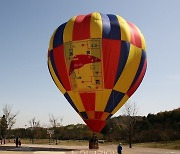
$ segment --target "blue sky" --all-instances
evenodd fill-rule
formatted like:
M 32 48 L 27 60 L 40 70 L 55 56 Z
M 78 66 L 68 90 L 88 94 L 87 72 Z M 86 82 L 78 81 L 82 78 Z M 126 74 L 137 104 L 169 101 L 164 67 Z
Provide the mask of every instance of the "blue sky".
M 110 13 L 119 15 L 138 26 L 145 37 L 147 46 L 148 66 L 145 77 L 139 88 L 130 99 L 130 102 L 135 102 L 139 109 L 139 115 L 146 115 L 149 113 L 156 113 L 160 111 L 171 110 L 180 107 L 180 59 L 179 44 L 180 28 L 180 10 L 179 12 L 180 0 L 175 0 L 171 1 L 167 0 L 153 0 L 149 1 L 139 0 L 134 1 L 130 0 L 113 0 L 109 1 L 97 0 L 33 0 L 29 1 L 21 0 L 11 1 L 13 0 L 1 0 L 0 3 L 0 87 L 0 115 L 2 115 L 2 109 L 4 104 L 13 105 L 13 112 L 19 111 L 17 119 L 16 127 L 24 127 L 24 125 L 29 125 L 28 121 L 34 117 L 41 122 L 42 127 L 49 123 L 49 114 L 52 114 L 56 117 L 63 117 L 63 124 L 78 123 L 84 123 L 56 87 L 51 78 L 47 66 L 47 55 L 49 40 L 52 33 L 59 25 L 65 22 L 73 16 L 81 14 L 86 14 L 97 11 L 105 14 Z M 115 115 L 119 115 L 122 111 L 118 111 Z

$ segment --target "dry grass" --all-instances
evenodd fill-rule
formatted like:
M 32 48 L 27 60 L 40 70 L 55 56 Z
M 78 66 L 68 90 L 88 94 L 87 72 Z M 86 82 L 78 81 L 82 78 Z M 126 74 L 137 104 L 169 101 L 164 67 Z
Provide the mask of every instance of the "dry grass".
M 57 143 L 59 145 L 87 145 L 88 143 L 88 141 L 84 140 L 58 140 Z M 56 143 L 56 141 L 52 139 L 51 140 L 47 139 L 34 139 L 34 144 L 48 144 L 55 145 Z M 23 139 L 21 140 L 23 144 L 32 144 L 32 140 L 28 139 Z
M 144 143 L 134 144 L 134 146 L 141 147 L 157 148 L 169 149 L 173 149 L 180 150 L 180 140 L 175 141 L 163 142 L 156 142 Z

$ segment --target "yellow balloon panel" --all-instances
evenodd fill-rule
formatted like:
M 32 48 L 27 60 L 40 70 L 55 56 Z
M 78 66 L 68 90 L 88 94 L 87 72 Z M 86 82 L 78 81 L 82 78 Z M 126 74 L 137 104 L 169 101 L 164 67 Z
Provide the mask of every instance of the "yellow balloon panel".
M 65 28 L 64 29 L 63 37 L 64 43 L 72 41 L 72 38 L 73 34 L 72 36 L 73 30 L 74 22 L 76 18 L 76 16 L 74 16 L 74 17 L 70 19 L 67 23 Z
M 58 88 L 64 94 L 66 93 L 66 91 L 60 82 L 59 79 L 57 78 L 57 75 L 55 73 L 52 67 L 52 65 L 50 60 L 48 60 L 48 66 L 51 73 L 51 75 Z M 49 58 L 48 58 L 49 59 Z
M 90 39 L 92 40 L 77 41 L 66 43 L 65 43 L 64 47 L 66 62 L 67 69 L 69 72 L 71 88 L 75 91 L 87 91 L 98 90 L 102 90 L 103 86 L 102 66 L 101 43 L 100 39 Z
M 102 19 L 100 13 L 94 12 L 96 13 L 92 13 L 90 24 L 90 37 L 93 38 L 102 38 L 102 29 L 103 31 L 102 26 Z
M 130 42 L 130 30 L 127 23 L 122 17 L 118 16 L 117 17 L 121 30 L 121 40 L 122 40 Z
M 101 91 L 96 91 L 95 109 L 97 111 L 104 111 L 107 104 L 109 98 L 112 91 L 111 89 L 104 89 Z

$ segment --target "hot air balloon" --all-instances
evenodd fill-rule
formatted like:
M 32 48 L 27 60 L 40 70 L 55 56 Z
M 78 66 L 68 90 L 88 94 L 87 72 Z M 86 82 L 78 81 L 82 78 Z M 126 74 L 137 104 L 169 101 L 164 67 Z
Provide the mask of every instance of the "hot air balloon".
M 103 14 L 98 12 L 94 12 L 90 14 L 74 16 L 68 21 L 59 26 L 54 32 L 50 40 L 48 52 L 48 68 L 53 80 L 59 89 L 77 113 L 81 116 L 84 121 L 93 132 L 100 132 L 105 125 L 107 120 L 120 109 L 136 90 L 139 86 L 145 74 L 147 65 L 146 48 L 145 40 L 139 29 L 133 24 L 124 20 L 121 16 L 110 14 Z

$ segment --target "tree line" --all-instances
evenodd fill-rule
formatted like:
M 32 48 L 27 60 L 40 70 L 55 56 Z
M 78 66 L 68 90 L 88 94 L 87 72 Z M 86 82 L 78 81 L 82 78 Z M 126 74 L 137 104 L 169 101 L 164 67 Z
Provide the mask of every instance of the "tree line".
M 103 130 L 102 132 L 107 140 L 113 140 L 118 141 L 120 140 L 125 141 L 129 143 L 129 137 L 131 137 L 132 142 L 136 143 L 143 142 L 152 142 L 163 141 L 167 142 L 168 141 L 179 140 L 180 138 L 180 108 L 170 111 L 160 112 L 156 114 L 149 114 L 146 116 L 137 116 L 133 117 L 134 119 L 126 115 L 122 115 L 117 117 L 111 118 L 113 119 L 108 120 L 107 124 Z M 134 125 L 129 125 L 134 122 Z
M 130 147 L 132 147 L 132 143 L 144 142 L 171 141 L 180 139 L 180 108 L 170 111 L 160 112 L 156 114 L 149 114 L 146 116 L 138 116 L 134 106 L 127 106 L 125 110 L 126 113 L 117 117 L 114 117 L 108 120 L 106 125 L 102 131 L 97 134 L 99 140 L 111 141 L 115 141 L 129 143 Z M 34 118 L 29 121 L 29 127 L 23 128 L 18 128 L 12 129 L 8 126 L 7 121 L 5 115 L 0 119 L 0 136 L 4 138 L 13 138 L 17 137 L 29 139 L 33 142 L 37 139 L 51 139 L 55 140 L 56 145 L 58 140 L 88 140 L 92 138 L 92 133 L 86 125 L 82 124 L 73 124 L 65 126 L 62 125 L 62 118 L 55 118 L 52 114 L 49 119 L 51 127 L 45 128 L 40 126 L 40 121 L 38 121 Z M 52 134 L 47 133 L 52 131 Z

